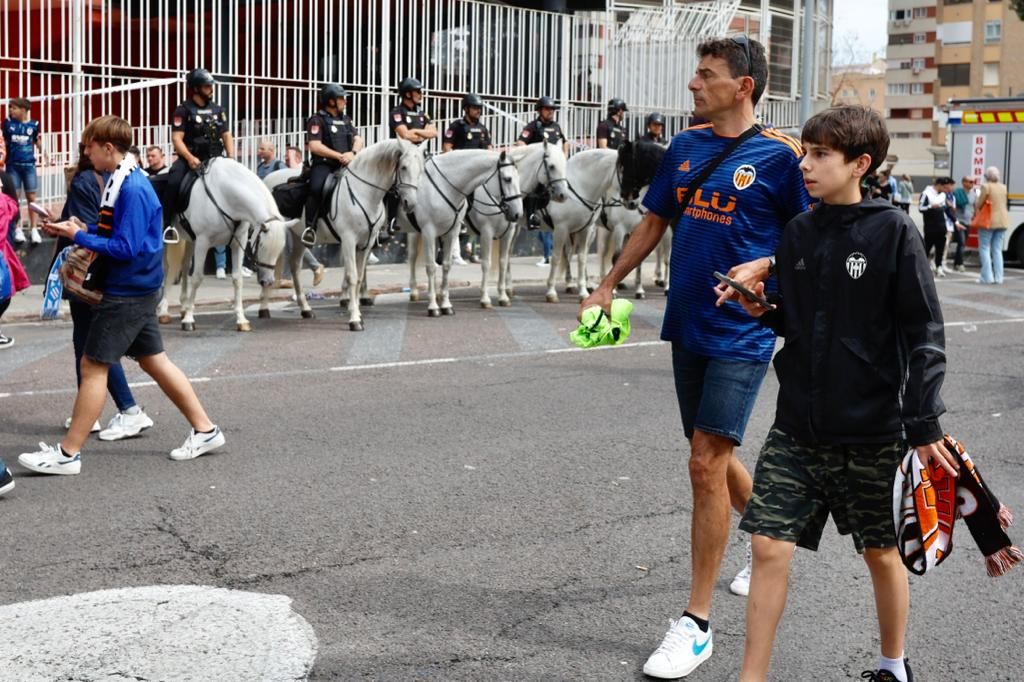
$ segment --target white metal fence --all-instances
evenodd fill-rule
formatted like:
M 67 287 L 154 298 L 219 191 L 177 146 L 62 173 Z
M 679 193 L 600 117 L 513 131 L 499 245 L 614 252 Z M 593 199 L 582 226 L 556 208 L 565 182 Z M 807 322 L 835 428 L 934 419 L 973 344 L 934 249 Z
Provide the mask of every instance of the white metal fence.
M 406 76 L 418 77 L 426 87 L 426 108 L 441 127 L 458 115 L 462 94 L 476 91 L 499 112 L 484 116 L 498 145 L 513 142 L 523 123 L 534 117 L 533 102 L 543 94 L 560 101 L 559 120 L 576 146 L 588 146 L 609 97 L 623 97 L 629 103 L 631 128 L 638 133 L 645 114 L 658 109 L 667 116 L 669 134 L 688 123 L 691 101 L 685 86 L 695 66 L 694 48 L 700 39 L 745 29 L 736 11 L 742 0 L 721 0 L 697 3 L 667 0 L 662 7 L 611 5 L 608 12 L 559 14 L 471 0 L 121 0 L 0 0 L 6 29 L 0 32 L 0 94 L 34 98 L 33 116 L 42 122 L 44 146 L 53 165 L 41 170 L 43 199 L 59 200 L 65 190 L 61 168 L 76 159 L 79 134 L 86 120 L 108 112 L 126 117 L 136 128 L 138 146 L 159 145 L 170 151 L 169 114 L 184 97 L 184 73 L 197 66 L 209 69 L 218 81 L 216 99 L 227 107 L 241 160 L 252 167 L 259 139 L 270 139 L 283 157 L 286 145 L 302 146 L 303 121 L 315 110 L 316 91 L 326 82 L 339 82 L 349 90 L 349 112 L 369 144 L 387 135 L 387 111 L 395 104 L 397 83 Z M 761 117 L 780 126 L 796 125 L 796 101 L 783 98 L 762 104 Z

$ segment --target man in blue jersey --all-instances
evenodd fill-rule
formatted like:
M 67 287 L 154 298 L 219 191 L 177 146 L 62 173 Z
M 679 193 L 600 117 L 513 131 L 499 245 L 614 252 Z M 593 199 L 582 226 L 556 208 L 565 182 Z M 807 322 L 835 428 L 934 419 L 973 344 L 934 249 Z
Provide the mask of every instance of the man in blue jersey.
M 104 191 L 97 224 L 85 226 L 75 219 L 43 225 L 50 235 L 64 237 L 96 253 L 101 268 L 89 272 L 101 280 L 102 300 L 93 307 L 92 320 L 80 364 L 80 382 L 69 429 L 62 441 L 54 446 L 41 443 L 39 451 L 19 455 L 19 464 L 40 473 L 70 475 L 81 473 L 81 449 L 101 411 L 106 397 L 108 367 L 126 355 L 135 358 L 192 425 L 192 430 L 182 446 L 171 451 L 170 458 L 176 460 L 193 459 L 225 444 L 223 433 L 209 419 L 188 379 L 164 352 L 155 312 L 160 298 L 163 276 L 162 209 L 152 186 L 132 154 L 126 154 L 132 139 L 132 128 L 125 119 L 105 115 L 90 122 L 83 133 L 84 150 L 97 171 L 112 173 Z
M 686 676 L 711 655 L 713 644 L 709 620 L 712 596 L 730 531 L 730 506 L 741 514 L 751 494 L 751 475 L 733 453 L 743 434 L 774 347 L 775 335 L 752 322 L 739 305 L 717 310 L 714 271 L 727 272 L 735 262 L 746 263 L 773 254 L 786 222 L 811 204 L 798 166 L 802 152 L 797 142 L 769 128 L 755 131 L 731 151 L 699 187 L 694 187 L 686 207 L 680 205 L 691 184 L 740 137 L 755 125 L 754 108 L 766 87 L 768 71 L 763 45 L 743 37 L 707 40 L 698 47 L 699 65 L 688 86 L 694 97 L 695 114 L 709 121 L 675 135 L 643 202 L 649 212 L 632 235 L 614 267 L 595 292 L 583 302 L 579 311 L 596 304 L 608 311 L 616 285 L 654 250 L 671 221 L 675 221 L 669 292 L 661 338 L 671 342 L 676 391 L 685 434 L 690 443 L 689 474 L 693 491 L 692 542 L 692 583 L 687 606 L 643 668 L 645 675 L 668 679 Z M 733 592 L 745 595 L 749 586 L 749 567 L 730 585 Z M 750 284 L 759 273 L 748 274 Z
M 9 117 L 2 123 L 2 133 L 7 150 L 6 169 L 14 183 L 15 192 L 22 191 L 27 202 L 35 202 L 38 190 L 38 177 L 36 171 L 36 150 L 38 149 L 41 160 L 45 160 L 40 138 L 40 123 L 31 119 L 30 102 L 24 98 L 15 98 L 9 101 Z M 34 212 L 28 211 L 31 228 L 31 240 L 33 244 L 41 244 L 41 237 L 38 227 L 38 217 Z M 19 243 L 26 241 L 23 232 L 20 228 L 14 227 L 14 242 Z

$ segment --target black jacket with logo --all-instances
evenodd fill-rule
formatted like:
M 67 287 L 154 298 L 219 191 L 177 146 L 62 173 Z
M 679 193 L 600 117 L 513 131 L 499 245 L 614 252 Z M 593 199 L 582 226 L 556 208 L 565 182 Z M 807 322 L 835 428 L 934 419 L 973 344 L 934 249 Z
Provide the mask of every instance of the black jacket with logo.
M 774 363 L 780 385 L 775 427 L 805 442 L 834 444 L 888 442 L 905 436 L 911 446 L 928 444 L 943 438 L 938 418 L 945 410 L 939 394 L 946 367 L 943 317 L 920 233 L 907 215 L 887 201 L 876 199 L 849 206 L 822 205 L 789 221 L 776 254 L 779 292 L 772 297 L 779 308 L 760 317 L 761 321 L 786 340 Z

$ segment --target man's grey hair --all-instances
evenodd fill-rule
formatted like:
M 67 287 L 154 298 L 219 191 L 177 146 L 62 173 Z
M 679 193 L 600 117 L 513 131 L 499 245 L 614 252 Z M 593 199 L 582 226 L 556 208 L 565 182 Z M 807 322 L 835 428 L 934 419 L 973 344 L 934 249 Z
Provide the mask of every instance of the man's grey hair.
M 998 168 L 994 166 L 989 166 L 985 171 L 984 177 L 987 181 L 992 182 L 1000 182 L 1000 172 Z
M 268 139 L 261 139 L 258 146 L 268 146 L 272 151 L 276 151 L 276 147 L 272 141 Z

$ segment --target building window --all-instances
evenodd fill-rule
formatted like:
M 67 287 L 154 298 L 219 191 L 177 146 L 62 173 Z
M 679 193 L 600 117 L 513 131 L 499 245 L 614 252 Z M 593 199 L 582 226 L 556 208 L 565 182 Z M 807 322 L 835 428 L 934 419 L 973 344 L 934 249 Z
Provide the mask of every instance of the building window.
M 923 70 L 925 67 L 925 63 L 926 63 L 924 58 L 913 58 L 912 68 L 917 71 Z
M 913 9 L 913 18 L 926 18 L 928 14 L 928 7 L 917 7 Z
M 876 96 L 876 92 L 875 88 L 870 88 L 869 91 L 869 98 L 870 100 L 874 100 Z
M 973 25 L 973 21 L 960 21 L 958 22 L 948 22 L 941 25 L 938 32 L 938 37 L 944 45 L 964 44 L 968 44 L 972 41 Z
M 961 86 L 970 84 L 970 63 L 963 63 L 961 64 L 955 64 L 939 65 L 938 70 L 939 80 L 943 86 Z
M 912 95 L 924 94 L 924 83 L 912 83 L 910 91 Z
M 983 70 L 983 86 L 999 86 L 999 63 L 985 63 Z
M 788 97 L 792 95 L 793 71 L 794 19 L 773 15 L 771 25 L 769 43 L 771 47 L 768 54 L 769 64 L 769 75 L 768 90 L 769 94 Z
M 893 45 L 906 45 L 914 43 L 915 34 L 911 33 L 890 33 L 888 44 Z
M 1002 24 L 1001 20 L 996 20 L 992 21 L 987 21 L 985 25 L 985 42 L 988 43 L 997 42 L 1001 41 L 1002 31 Z
M 887 94 L 896 96 L 905 95 L 909 95 L 911 92 L 909 83 L 889 83 L 887 86 Z
M 918 33 L 914 33 L 913 40 L 914 44 L 925 44 L 927 37 L 925 33 L 920 32 Z

